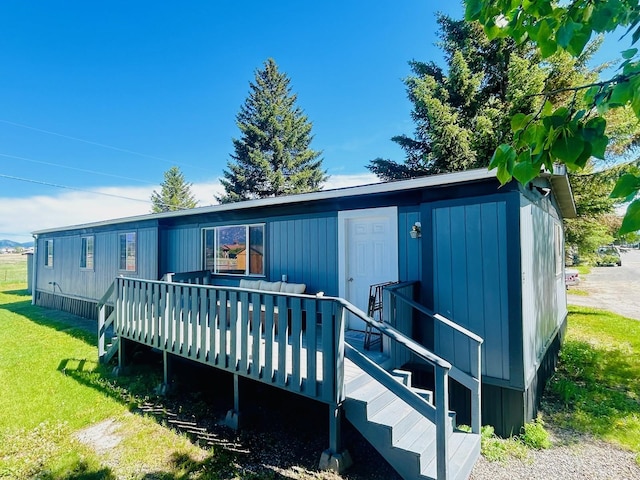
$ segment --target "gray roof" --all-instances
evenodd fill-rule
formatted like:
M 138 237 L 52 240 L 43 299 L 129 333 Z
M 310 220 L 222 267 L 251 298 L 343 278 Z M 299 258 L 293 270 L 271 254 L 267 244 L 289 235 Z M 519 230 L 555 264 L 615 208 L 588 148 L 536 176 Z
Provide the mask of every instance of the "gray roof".
M 31 233 L 36 235 L 68 230 L 82 229 L 140 221 L 192 216 L 201 214 L 243 210 L 260 207 L 291 205 L 302 203 L 338 198 L 348 196 L 357 196 L 381 193 L 405 191 L 492 179 L 496 177 L 496 172 L 483 168 L 458 172 L 434 175 L 407 180 L 377 183 L 359 186 L 347 187 L 302 194 L 251 200 L 241 202 L 200 207 L 191 209 L 141 215 L 83 224 L 39 230 Z M 557 176 L 553 174 L 549 174 L 554 192 L 557 188 L 561 196 L 556 195 L 563 215 L 571 214 L 575 215 L 575 206 L 566 174 L 557 175 L 565 177 L 565 182 L 558 180 L 554 186 L 553 178 Z

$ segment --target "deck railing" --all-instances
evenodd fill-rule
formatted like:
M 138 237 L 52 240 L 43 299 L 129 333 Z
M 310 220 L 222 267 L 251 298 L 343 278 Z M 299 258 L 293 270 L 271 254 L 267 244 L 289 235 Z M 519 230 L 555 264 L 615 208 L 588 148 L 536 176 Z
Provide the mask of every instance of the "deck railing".
M 452 365 L 449 371 L 449 376 L 471 391 L 471 427 L 473 433 L 480 433 L 481 425 L 481 375 L 482 371 L 481 360 L 481 350 L 483 339 L 472 332 L 441 315 L 434 312 L 406 295 L 406 288 L 403 288 L 403 284 L 398 284 L 385 289 L 385 302 L 386 315 L 393 318 L 400 312 L 406 316 L 406 306 L 432 318 L 438 327 L 444 329 L 450 329 L 455 335 L 459 335 L 468 340 L 469 346 L 469 366 L 468 371 L 464 371 L 456 366 Z
M 114 281 L 115 297 L 115 331 L 118 336 L 179 356 L 277 386 L 328 403 L 340 403 L 343 399 L 343 374 L 344 308 L 331 298 L 251 290 L 229 287 L 176 283 L 119 277 Z

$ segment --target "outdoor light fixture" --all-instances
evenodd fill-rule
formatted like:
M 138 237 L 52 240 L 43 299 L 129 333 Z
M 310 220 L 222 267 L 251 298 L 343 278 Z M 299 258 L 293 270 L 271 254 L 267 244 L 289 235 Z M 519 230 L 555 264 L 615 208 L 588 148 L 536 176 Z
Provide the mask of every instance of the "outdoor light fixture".
M 412 227 L 409 233 L 410 233 L 411 238 L 420 238 L 421 236 L 421 223 L 419 222 L 415 222 L 415 223 Z

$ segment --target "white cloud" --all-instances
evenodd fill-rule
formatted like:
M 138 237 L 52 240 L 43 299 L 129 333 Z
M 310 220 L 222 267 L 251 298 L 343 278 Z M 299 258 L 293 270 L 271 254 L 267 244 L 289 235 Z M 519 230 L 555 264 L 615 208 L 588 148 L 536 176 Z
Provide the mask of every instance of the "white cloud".
M 81 224 L 150 213 L 151 205 L 148 201 L 154 189 L 153 187 L 98 187 L 92 190 L 101 194 L 80 191 L 64 192 L 58 195 L 17 198 L 0 197 L 0 238 L 21 242 L 32 241 L 31 231 Z M 218 180 L 209 182 L 193 183 L 192 190 L 200 207 L 216 204 L 214 195 L 223 193 L 223 189 Z M 368 173 L 351 175 L 332 175 L 323 189 L 331 189 L 379 182 L 375 175 Z

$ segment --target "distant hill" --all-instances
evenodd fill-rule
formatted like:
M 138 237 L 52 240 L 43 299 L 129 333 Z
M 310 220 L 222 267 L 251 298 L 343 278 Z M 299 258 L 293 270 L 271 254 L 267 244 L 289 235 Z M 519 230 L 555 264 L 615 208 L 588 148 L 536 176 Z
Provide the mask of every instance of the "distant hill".
M 0 248 L 14 248 L 18 247 L 29 248 L 34 246 L 34 242 L 33 241 L 21 243 L 12 241 L 10 240 L 0 240 Z

